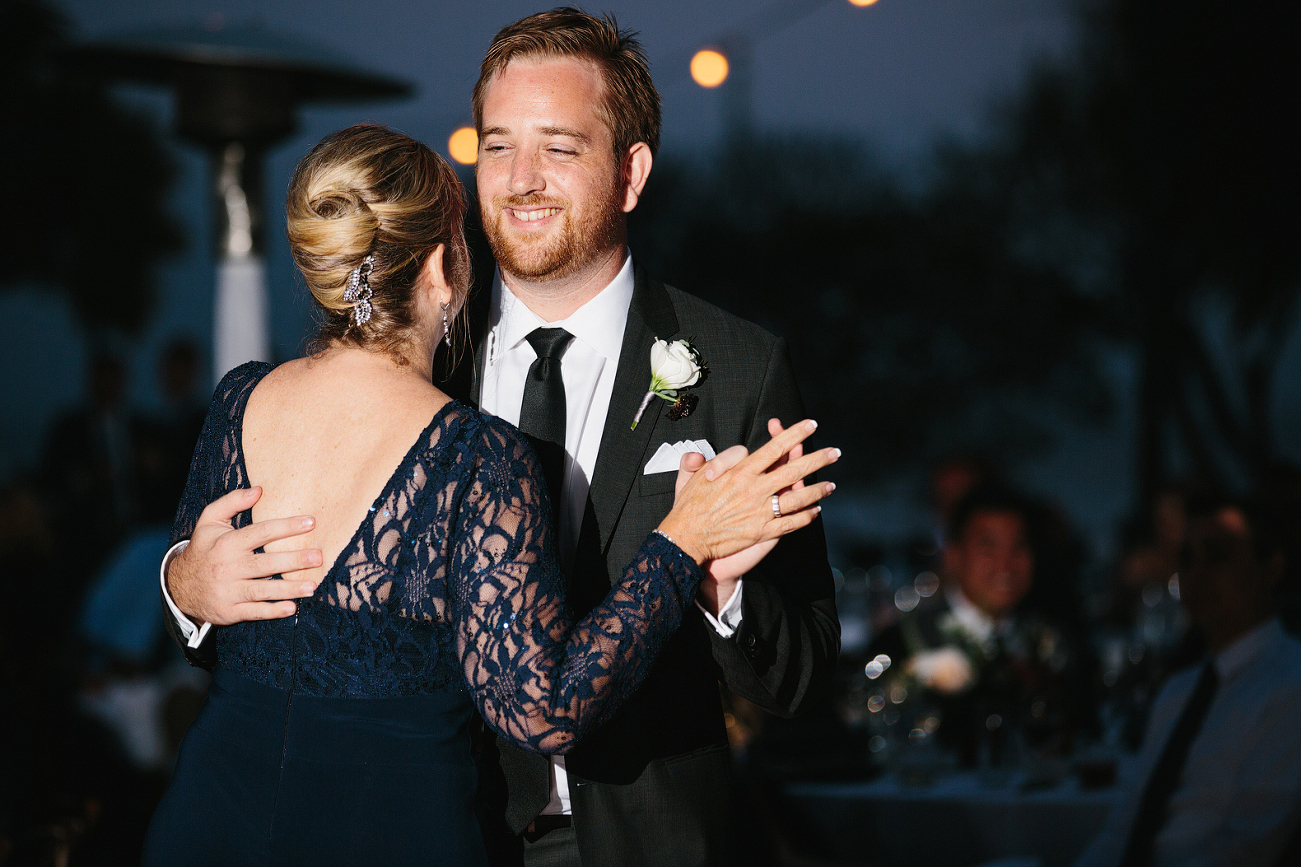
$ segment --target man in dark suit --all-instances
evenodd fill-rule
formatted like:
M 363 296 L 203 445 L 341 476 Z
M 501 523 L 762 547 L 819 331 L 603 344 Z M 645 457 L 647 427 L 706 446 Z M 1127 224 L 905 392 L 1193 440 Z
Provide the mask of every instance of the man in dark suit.
M 689 447 L 709 454 L 739 444 L 752 449 L 804 414 L 783 341 L 635 269 L 627 250 L 626 223 L 649 175 L 659 138 L 659 101 L 639 45 L 611 21 L 563 8 L 524 19 L 498 33 L 485 60 L 473 103 L 481 142 L 476 174 L 483 225 L 500 270 L 490 293 L 481 290 L 469 316 L 474 345 L 468 398 L 533 435 L 545 468 L 549 446 L 558 447 L 550 481 L 572 608 L 579 616 L 603 598 L 644 539 L 672 506 L 679 453 Z M 663 651 L 649 679 L 615 716 L 562 759 L 548 759 L 503 746 L 486 748 L 501 773 L 485 772 L 486 826 L 504 825 L 495 858 L 530 864 L 714 864 L 728 862 L 728 756 L 717 683 L 777 714 L 793 715 L 827 686 L 838 651 L 839 633 L 822 530 L 818 523 L 784 540 L 757 566 L 770 545 L 714 562 L 697 611 Z M 247 580 L 261 574 L 252 549 L 271 536 L 293 534 L 292 521 L 179 555 L 165 581 L 182 613 L 211 622 L 288 614 L 291 603 L 271 601 Z M 709 371 L 671 413 L 657 397 L 641 408 L 652 381 L 652 347 L 688 335 Z M 560 405 L 559 418 L 539 418 Z M 183 644 L 203 641 L 197 629 Z M 560 389 L 539 401 L 543 387 Z

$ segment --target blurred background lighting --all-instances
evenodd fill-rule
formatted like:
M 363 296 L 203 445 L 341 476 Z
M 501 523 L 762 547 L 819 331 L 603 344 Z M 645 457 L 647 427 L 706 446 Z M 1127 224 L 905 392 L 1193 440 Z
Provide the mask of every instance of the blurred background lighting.
M 899 611 L 906 613 L 911 611 L 916 608 L 919 603 L 921 598 L 915 588 L 908 585 L 906 585 L 898 589 L 894 597 L 895 604 Z
M 865 7 L 873 5 L 878 1 L 876 0 L 848 0 L 852 5 L 860 7 Z
M 469 165 L 475 164 L 477 160 L 478 141 L 477 134 L 474 128 L 467 126 L 456 129 L 448 139 L 448 151 L 452 158 L 460 164 Z
M 702 87 L 711 88 L 719 86 L 726 80 L 729 70 L 728 59 L 720 52 L 713 49 L 702 49 L 693 56 L 690 66 L 690 71 L 693 78 Z

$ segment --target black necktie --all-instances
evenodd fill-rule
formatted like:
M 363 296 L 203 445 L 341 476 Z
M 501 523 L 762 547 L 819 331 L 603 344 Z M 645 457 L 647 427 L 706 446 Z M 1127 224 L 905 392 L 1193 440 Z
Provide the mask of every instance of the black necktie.
M 538 356 L 527 372 L 518 428 L 528 436 L 537 454 L 548 486 L 553 515 L 558 514 L 565 465 L 566 399 L 560 361 L 574 336 L 562 328 L 537 328 L 526 337 Z
M 574 337 L 562 328 L 537 328 L 526 338 L 537 354 L 527 373 L 518 427 L 527 436 L 537 455 L 548 487 L 553 515 L 558 514 L 565 462 L 566 400 L 560 360 Z M 501 763 L 507 779 L 508 795 L 504 810 L 507 825 L 516 834 L 523 832 L 550 800 L 550 761 L 547 757 L 527 752 L 504 740 L 499 746 Z
M 1148 781 L 1130 834 L 1123 862 L 1124 867 L 1145 867 L 1153 862 L 1155 839 L 1167 820 L 1169 802 L 1179 783 L 1192 745 L 1203 723 L 1216 691 L 1218 678 L 1213 662 L 1207 662 L 1200 678 L 1181 715 L 1171 733 Z

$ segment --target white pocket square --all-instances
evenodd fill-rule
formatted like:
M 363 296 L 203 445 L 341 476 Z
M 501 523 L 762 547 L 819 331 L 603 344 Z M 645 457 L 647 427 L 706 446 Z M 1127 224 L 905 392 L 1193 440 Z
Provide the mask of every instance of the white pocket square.
M 647 475 L 678 470 L 682 455 L 691 452 L 696 452 L 701 454 L 708 460 L 715 458 L 715 451 L 706 439 L 692 441 L 686 440 L 671 444 L 666 442 L 661 445 L 645 467 L 643 475 Z

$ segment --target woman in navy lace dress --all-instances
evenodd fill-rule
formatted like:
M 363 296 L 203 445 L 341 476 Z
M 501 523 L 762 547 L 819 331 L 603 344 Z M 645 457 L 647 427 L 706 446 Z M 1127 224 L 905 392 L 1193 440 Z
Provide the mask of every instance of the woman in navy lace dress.
M 786 487 L 834 458 L 826 450 L 763 473 L 811 429 L 799 424 L 713 482 L 691 477 L 672 512 L 646 542 L 601 606 L 575 624 L 567 617 L 544 483 L 536 457 L 514 428 L 449 399 L 431 381 L 432 356 L 468 292 L 468 258 L 461 230 L 464 196 L 447 164 L 418 142 L 379 127 L 354 127 L 323 140 L 299 165 L 289 193 L 288 224 L 293 254 L 322 313 L 322 332 L 312 355 L 276 367 L 254 362 L 233 370 L 219 383 L 194 459 L 172 537 L 189 537 L 203 506 L 234 489 L 258 484 L 264 494 L 236 523 L 310 513 L 317 521 L 305 542 L 326 555 L 320 566 L 287 577 L 320 583 L 291 618 L 216 626 L 217 664 L 207 703 L 185 739 L 171 786 L 152 820 L 145 864 L 480 864 L 486 860 L 472 806 L 476 783 L 468 733 L 475 710 L 499 735 L 537 752 L 562 753 L 636 688 L 694 596 L 704 563 L 806 524 L 827 486 Z M 792 521 L 772 522 L 770 497 L 779 490 Z

